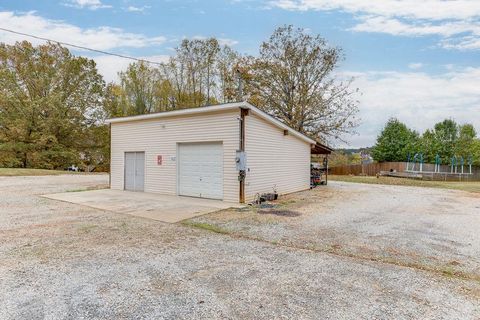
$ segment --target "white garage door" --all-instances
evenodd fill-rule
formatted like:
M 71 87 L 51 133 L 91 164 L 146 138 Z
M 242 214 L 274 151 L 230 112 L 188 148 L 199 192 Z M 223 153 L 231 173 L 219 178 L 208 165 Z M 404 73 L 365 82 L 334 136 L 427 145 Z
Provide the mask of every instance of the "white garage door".
M 223 147 L 222 143 L 196 143 L 194 144 L 179 144 L 178 158 L 179 168 L 179 195 L 207 198 L 216 199 L 223 199 Z

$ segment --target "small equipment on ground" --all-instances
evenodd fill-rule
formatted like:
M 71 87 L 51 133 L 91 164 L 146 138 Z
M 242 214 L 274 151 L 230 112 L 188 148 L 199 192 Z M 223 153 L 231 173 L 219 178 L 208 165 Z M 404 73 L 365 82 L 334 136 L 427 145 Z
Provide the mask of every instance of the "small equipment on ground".
M 328 180 L 327 179 L 327 172 L 328 166 L 324 164 L 316 163 L 311 163 L 311 178 L 310 187 L 313 188 L 319 185 L 326 185 Z

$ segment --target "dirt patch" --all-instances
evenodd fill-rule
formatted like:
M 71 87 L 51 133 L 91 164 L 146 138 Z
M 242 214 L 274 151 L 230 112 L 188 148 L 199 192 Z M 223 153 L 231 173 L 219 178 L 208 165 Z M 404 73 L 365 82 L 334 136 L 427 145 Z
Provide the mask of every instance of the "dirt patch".
M 283 209 L 262 209 L 257 211 L 259 215 L 260 214 L 268 214 L 285 217 L 296 217 L 301 216 L 301 213 L 296 211 Z

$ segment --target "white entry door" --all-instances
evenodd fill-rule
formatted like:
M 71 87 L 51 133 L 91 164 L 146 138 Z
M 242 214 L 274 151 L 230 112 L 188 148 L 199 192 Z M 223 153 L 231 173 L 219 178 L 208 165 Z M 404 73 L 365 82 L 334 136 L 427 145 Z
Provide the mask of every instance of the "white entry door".
M 145 152 L 125 152 L 125 185 L 124 189 L 131 191 L 144 191 L 145 167 Z
M 178 190 L 180 195 L 216 199 L 223 199 L 223 147 L 222 143 L 195 143 L 193 144 L 179 144 L 178 147 L 178 181 L 179 185 Z

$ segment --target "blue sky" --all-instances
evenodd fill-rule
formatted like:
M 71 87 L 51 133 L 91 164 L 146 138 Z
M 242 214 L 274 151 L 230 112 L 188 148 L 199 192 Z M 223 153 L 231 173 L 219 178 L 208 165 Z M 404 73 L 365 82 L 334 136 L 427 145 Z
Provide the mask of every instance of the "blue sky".
M 332 44 L 344 48 L 345 59 L 337 72 L 339 77 L 354 77 L 353 86 L 361 89 L 359 97 L 362 123 L 357 135 L 345 137 L 353 147 L 372 145 L 378 132 L 389 117 L 395 116 L 420 132 L 445 118 L 452 118 L 461 123 L 470 122 L 480 131 L 480 0 L 423 0 L 384 0 L 380 1 L 362 0 L 223 0 L 196 1 L 192 0 L 120 1 L 100 0 L 16 1 L 5 0 L 0 2 L 0 27 L 7 28 L 98 49 L 145 58 L 156 61 L 165 61 L 182 38 L 215 36 L 242 53 L 255 55 L 261 42 L 267 38 L 278 25 L 292 24 L 324 37 Z M 107 81 L 115 81 L 117 72 L 125 68 L 129 61 L 114 57 L 82 51 L 75 52 L 95 59 L 101 72 Z M 0 31 L 0 42 L 13 43 L 24 38 Z

